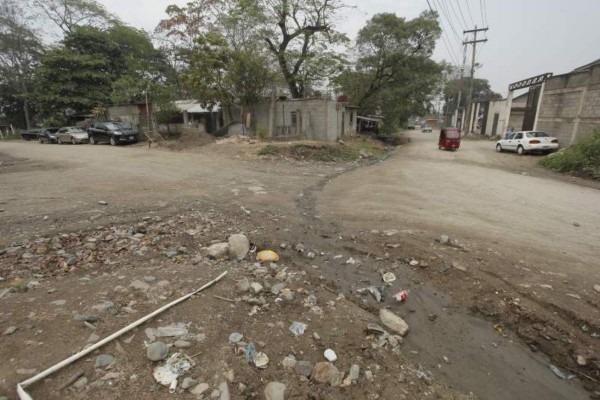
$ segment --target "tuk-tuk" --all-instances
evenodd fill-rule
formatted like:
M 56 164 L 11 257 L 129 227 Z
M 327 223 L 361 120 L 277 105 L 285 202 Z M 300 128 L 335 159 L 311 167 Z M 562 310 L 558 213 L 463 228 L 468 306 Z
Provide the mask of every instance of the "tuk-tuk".
M 440 134 L 438 143 L 439 149 L 449 149 L 453 151 L 457 150 L 460 146 L 461 135 L 461 131 L 456 128 L 441 128 Z

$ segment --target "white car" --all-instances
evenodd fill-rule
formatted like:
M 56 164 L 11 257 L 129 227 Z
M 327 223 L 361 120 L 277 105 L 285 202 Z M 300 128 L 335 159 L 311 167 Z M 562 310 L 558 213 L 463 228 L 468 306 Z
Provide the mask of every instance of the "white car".
M 550 137 L 546 133 L 537 131 L 519 131 L 506 134 L 505 138 L 496 142 L 496 151 L 500 152 L 507 151 L 515 151 L 520 155 L 532 152 L 541 152 L 545 154 L 557 151 L 559 147 L 558 139 L 554 137 Z

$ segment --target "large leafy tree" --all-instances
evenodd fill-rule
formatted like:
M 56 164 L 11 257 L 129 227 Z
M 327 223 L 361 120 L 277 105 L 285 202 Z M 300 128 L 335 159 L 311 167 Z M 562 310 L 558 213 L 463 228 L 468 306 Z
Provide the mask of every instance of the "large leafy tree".
M 28 26 L 25 11 L 15 0 L 5 0 L 0 3 L 0 113 L 8 122 L 18 126 L 30 127 L 32 123 L 31 100 L 33 70 L 37 63 L 42 49 L 41 41 L 35 31 Z
M 98 27 L 105 27 L 118 18 L 108 12 L 104 6 L 94 0 L 30 0 L 31 7 L 36 10 L 41 17 L 48 20 L 59 28 L 64 33 L 71 32 L 75 27 L 84 25 Z
M 444 67 L 431 59 L 435 44 L 441 33 L 436 14 L 431 12 L 425 12 L 413 20 L 406 20 L 390 13 L 376 14 L 359 32 L 356 43 L 357 60 L 356 65 L 340 74 L 334 81 L 337 90 L 349 96 L 351 101 L 359 106 L 364 113 L 381 114 L 385 119 L 385 130 L 391 131 L 411 115 L 425 112 L 434 94 L 438 92 L 443 73 Z

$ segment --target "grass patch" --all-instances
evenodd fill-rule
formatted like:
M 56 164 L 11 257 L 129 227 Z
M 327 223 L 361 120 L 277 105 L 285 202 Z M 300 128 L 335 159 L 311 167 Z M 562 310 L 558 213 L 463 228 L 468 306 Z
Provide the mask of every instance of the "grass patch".
M 600 180 L 600 129 L 596 129 L 589 137 L 576 143 L 571 147 L 549 155 L 540 161 L 540 164 L 557 172 L 570 173 L 574 173 L 578 175 Z
M 371 140 L 359 138 L 342 143 L 306 143 L 284 144 L 269 144 L 260 149 L 257 155 L 268 156 L 274 156 L 304 161 L 327 162 L 351 162 L 363 158 L 379 158 L 384 154 L 385 149 L 381 144 Z

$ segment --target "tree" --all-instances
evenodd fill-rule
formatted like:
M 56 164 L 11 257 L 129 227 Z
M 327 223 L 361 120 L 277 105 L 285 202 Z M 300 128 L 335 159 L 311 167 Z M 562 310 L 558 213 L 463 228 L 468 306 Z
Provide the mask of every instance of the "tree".
M 0 115 L 8 115 L 11 123 L 29 128 L 31 127 L 30 96 L 32 85 L 33 70 L 38 61 L 42 48 L 41 41 L 34 31 L 28 27 L 24 11 L 15 1 L 5 0 L 0 5 Z
M 341 0 L 259 0 L 260 8 L 265 11 L 264 38 L 270 52 L 274 55 L 291 94 L 293 98 L 304 98 L 306 87 L 311 84 L 329 76 L 331 71 L 327 68 L 322 67 L 329 65 L 320 61 L 333 61 L 331 50 L 328 57 L 319 57 L 319 52 L 328 48 L 347 41 L 346 36 L 336 31 L 333 24 L 336 13 L 344 6 Z
M 93 0 L 31 0 L 31 6 L 38 11 L 43 16 L 60 28 L 63 33 L 71 32 L 77 26 L 84 25 L 98 27 L 104 27 L 112 22 L 118 20 L 115 16 L 109 13 L 104 6 Z
M 466 107 L 468 99 L 468 94 L 471 78 L 466 76 L 461 83 L 461 79 L 452 79 L 447 82 L 446 83 L 443 89 L 444 99 L 447 114 L 452 114 L 456 111 L 457 107 L 462 108 Z M 490 86 L 488 80 L 475 78 L 473 81 L 473 99 L 480 101 L 490 101 L 502 99 L 502 95 L 493 91 Z M 461 95 L 460 105 L 457 104 L 459 91 Z
M 384 129 L 389 132 L 412 115 L 425 112 L 431 101 L 432 97 L 438 90 L 444 67 L 431 59 L 435 44 L 441 33 L 435 13 L 425 11 L 419 17 L 409 21 L 389 13 L 375 15 L 359 32 L 356 44 L 357 60 L 355 68 L 347 69 L 333 80 L 338 91 L 343 92 L 367 114 L 381 114 L 385 119 Z
M 185 77 L 194 95 L 201 103 L 211 106 L 219 104 L 226 110 L 231 105 L 250 105 L 263 99 L 268 96 L 268 90 L 276 79 L 272 69 L 265 62 L 265 58 L 259 48 L 247 48 L 240 50 L 230 47 L 226 40 L 222 35 L 215 33 L 207 33 L 197 37 L 197 47 L 192 54 L 192 59 L 190 67 Z

